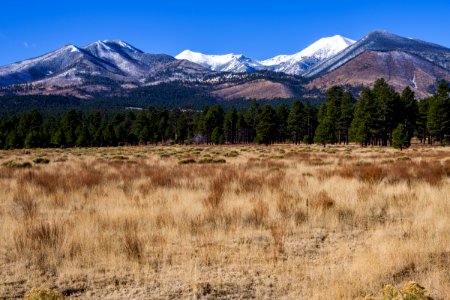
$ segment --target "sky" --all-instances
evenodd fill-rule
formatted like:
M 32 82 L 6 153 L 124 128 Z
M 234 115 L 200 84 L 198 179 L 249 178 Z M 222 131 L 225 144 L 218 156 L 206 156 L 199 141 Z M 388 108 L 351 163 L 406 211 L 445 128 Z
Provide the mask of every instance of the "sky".
M 450 1 L 438 0 L 417 1 L 371 0 L 313 1 L 291 0 L 264 1 L 206 0 L 179 1 L 162 0 L 158 1 L 128 0 L 124 1 L 108 0 L 39 1 L 23 0 L 17 1 L 7 0 L 0 3 L 0 66 L 47 53 L 68 44 L 82 46 L 97 40 L 120 39 L 148 53 L 166 53 L 174 56 L 185 49 L 211 54 L 240 53 L 256 59 L 265 59 L 281 54 L 294 54 L 320 38 L 338 34 L 357 40 L 374 30 L 385 30 L 402 36 L 420 39 L 439 44 L 450 48 Z

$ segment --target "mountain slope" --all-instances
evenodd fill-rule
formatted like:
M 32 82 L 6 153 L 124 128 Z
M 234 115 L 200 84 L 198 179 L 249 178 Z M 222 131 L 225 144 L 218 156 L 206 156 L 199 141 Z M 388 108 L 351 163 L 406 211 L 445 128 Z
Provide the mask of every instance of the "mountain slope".
M 124 84 L 129 84 L 133 87 L 161 82 L 166 82 L 176 80 L 183 80 L 192 81 L 201 80 L 212 72 L 211 71 L 191 62 L 178 60 L 169 55 L 161 54 L 147 54 L 136 48 L 122 41 L 97 41 L 83 47 L 69 45 L 57 50 L 41 56 L 9 65 L 0 68 L 0 87 L 19 85 L 16 89 L 20 92 L 20 85 L 32 83 L 32 90 L 27 90 L 26 93 L 56 93 L 71 94 L 79 96 L 81 91 L 89 92 L 116 89 Z
M 180 60 L 187 60 L 193 62 L 210 69 L 214 71 L 229 72 L 238 73 L 253 72 L 261 67 L 260 63 L 257 61 L 240 54 L 211 55 L 203 54 L 198 52 L 194 52 L 189 50 L 186 50 L 174 57 Z
M 419 97 L 424 97 L 430 94 L 437 82 L 442 79 L 450 80 L 450 49 L 434 44 L 418 40 L 405 38 L 384 31 L 374 31 L 353 45 L 333 57 L 318 64 L 304 74 L 308 77 L 316 77 L 310 85 L 316 87 L 325 88 L 335 85 L 347 84 L 352 85 L 368 85 L 378 78 L 383 77 L 399 91 L 407 86 L 411 87 Z
M 322 61 L 334 56 L 356 42 L 352 40 L 338 35 L 331 37 L 323 38 L 312 44 L 303 50 L 293 55 L 280 55 L 267 60 L 261 61 L 262 66 L 270 67 L 273 71 L 296 75 L 301 75 L 313 66 Z
M 446 69 L 450 69 L 450 49 L 434 44 L 414 39 L 404 38 L 388 32 L 382 31 L 373 31 L 359 41 L 333 57 L 318 64 L 305 73 L 305 76 L 309 77 L 316 76 L 330 72 L 338 68 L 360 54 L 366 51 L 377 51 L 381 52 L 396 51 L 411 53 L 428 60 L 437 65 Z
M 292 75 L 301 75 L 312 66 L 335 55 L 356 41 L 337 35 L 335 36 L 321 39 L 296 54 L 290 55 L 281 55 L 262 61 L 258 61 L 240 54 L 208 55 L 188 50 L 182 52 L 175 57 L 178 59 L 184 59 L 198 64 L 215 71 L 230 72 L 236 73 L 253 72 L 260 70 L 267 70 L 284 73 Z
M 101 60 L 80 48 L 73 45 L 69 45 L 62 48 L 39 57 L 0 67 L 0 86 L 4 86 L 35 81 L 50 77 L 56 76 L 65 72 L 65 75 L 74 73 L 70 71 L 81 66 L 85 72 L 96 73 L 105 73 L 118 74 L 122 75 L 119 69 L 113 65 L 103 63 Z

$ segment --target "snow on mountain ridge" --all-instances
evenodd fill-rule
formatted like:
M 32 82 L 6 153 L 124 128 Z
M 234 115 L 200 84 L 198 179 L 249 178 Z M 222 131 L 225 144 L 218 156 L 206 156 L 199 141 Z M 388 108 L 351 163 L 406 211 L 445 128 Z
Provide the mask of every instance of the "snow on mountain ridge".
M 227 71 L 236 73 L 257 70 L 270 70 L 278 72 L 282 72 L 295 75 L 300 75 L 315 64 L 326 59 L 330 58 L 354 43 L 355 41 L 336 34 L 335 36 L 322 38 L 301 51 L 292 55 L 280 55 L 262 61 L 258 61 L 247 57 L 241 54 L 209 55 L 189 50 L 185 50 L 176 56 L 177 59 L 185 59 L 216 71 Z
M 261 61 L 261 64 L 268 67 L 272 67 L 273 71 L 296 75 L 300 75 L 314 65 L 337 54 L 349 46 L 356 42 L 352 40 L 339 35 L 334 36 L 320 39 L 301 51 L 292 55 L 280 55 L 273 58 Z
M 214 71 L 237 72 L 245 72 L 252 68 L 257 67 L 260 65 L 257 61 L 247 57 L 241 54 L 233 54 L 233 53 L 221 55 L 209 55 L 189 50 L 185 50 L 175 57 L 175 58 L 180 60 L 183 59 L 193 62 L 205 67 L 209 68 Z

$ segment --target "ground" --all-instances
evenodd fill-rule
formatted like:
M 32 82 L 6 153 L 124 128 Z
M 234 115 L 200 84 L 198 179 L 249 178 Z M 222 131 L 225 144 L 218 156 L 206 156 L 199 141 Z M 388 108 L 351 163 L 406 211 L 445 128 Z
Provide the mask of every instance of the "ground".
M 150 146 L 134 147 L 16 150 L 0 151 L 0 299 L 21 298 L 33 288 L 49 288 L 60 292 L 68 299 L 312 299 L 353 299 L 375 294 L 388 284 L 400 287 L 412 280 L 425 288 L 428 295 L 436 299 L 450 299 L 450 148 L 415 145 L 402 152 L 389 148 L 362 148 L 356 145 L 340 146 L 275 145 L 271 146 L 240 145 L 236 146 Z

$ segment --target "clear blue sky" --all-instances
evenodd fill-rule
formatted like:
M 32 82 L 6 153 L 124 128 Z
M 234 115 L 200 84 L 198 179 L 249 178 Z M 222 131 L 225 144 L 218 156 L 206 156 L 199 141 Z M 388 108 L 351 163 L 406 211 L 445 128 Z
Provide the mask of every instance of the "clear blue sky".
M 268 1 L 253 1 L 235 0 L 219 1 L 187 0 L 183 1 L 95 0 L 66 0 L 53 1 L 9 0 L 0 2 L 0 65 L 6 64 L 43 54 L 70 43 L 81 46 L 96 40 L 111 39 L 122 39 L 148 53 L 164 53 L 175 55 L 185 49 L 189 49 L 210 54 L 235 53 L 242 53 L 258 59 L 267 58 L 279 54 L 288 54 L 295 53 L 321 37 L 340 34 L 353 39 L 359 39 L 370 31 L 377 29 L 386 30 L 403 36 L 418 38 L 450 47 L 450 1 L 437 0 L 415 1 L 362 0 L 324 1 L 290 1 L 286 0 Z

